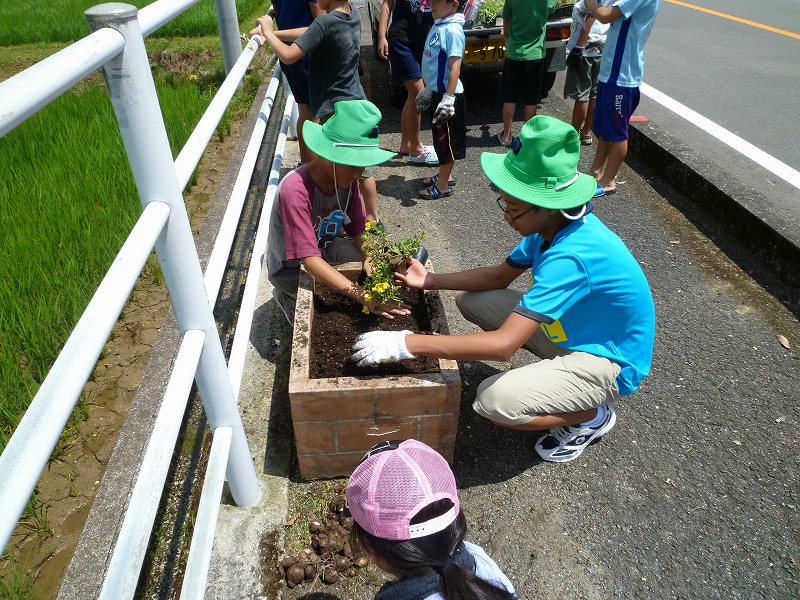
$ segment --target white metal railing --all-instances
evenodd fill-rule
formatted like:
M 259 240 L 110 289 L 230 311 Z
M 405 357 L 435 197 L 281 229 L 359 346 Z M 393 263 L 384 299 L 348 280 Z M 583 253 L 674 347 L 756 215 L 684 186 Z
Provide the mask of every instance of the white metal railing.
M 5 547 L 151 251 L 156 250 L 183 339 L 106 574 L 101 597 L 132 599 L 193 379 L 197 383 L 214 437 L 196 528 L 202 535 L 193 540 L 182 598 L 203 597 L 223 482 L 227 476 L 232 497 L 241 507 L 255 504 L 261 495 L 236 402 L 243 369 L 243 349 L 249 336 L 255 293 L 261 272 L 270 209 L 264 208 L 245 290 L 248 307 L 239 314 L 231 365 L 226 365 L 212 312 L 241 213 L 248 186 L 279 83 L 280 67 L 276 68 L 206 270 L 203 275 L 181 193 L 259 46 L 254 38 L 241 53 L 238 31 L 229 31 L 231 4 L 235 18 L 235 0 L 216 0 L 223 45 L 235 36 L 240 54 L 233 65 L 226 60 L 227 77 L 178 158 L 173 163 L 144 45 L 144 37 L 200 0 L 160 0 L 139 11 L 131 5 L 114 3 L 96 6 L 85 13 L 94 33 L 0 84 L 0 137 L 102 66 L 142 206 L 141 215 L 0 457 L 0 542 Z M 287 101 L 267 195 L 269 203 L 274 196 L 287 131 L 296 123 L 296 108 L 290 95 Z

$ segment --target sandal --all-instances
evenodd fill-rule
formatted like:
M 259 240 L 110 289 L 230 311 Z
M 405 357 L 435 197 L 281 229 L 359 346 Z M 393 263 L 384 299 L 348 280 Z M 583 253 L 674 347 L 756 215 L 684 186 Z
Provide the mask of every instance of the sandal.
M 416 156 L 409 155 L 408 159 L 411 163 L 418 164 L 422 164 L 430 166 L 435 166 L 439 164 L 438 158 L 433 146 L 425 146 L 422 152 Z
M 453 192 L 452 188 L 448 187 L 447 191 L 444 192 L 440 191 L 436 185 L 434 183 L 423 190 L 419 191 L 419 196 L 426 199 L 437 199 L 442 198 L 449 197 Z
M 592 145 L 593 141 L 593 139 L 591 135 L 581 135 L 580 138 L 580 144 L 583 145 L 587 146 Z
M 424 178 L 422 181 L 423 185 L 428 186 L 433 185 L 435 186 L 438 180 L 438 174 L 432 175 L 434 176 Z M 452 175 L 448 181 L 448 186 L 452 187 L 456 186 L 457 182 L 457 178 Z
M 497 139 L 499 143 L 502 147 L 509 148 L 510 148 L 513 142 L 514 139 L 514 135 L 510 136 L 510 138 L 508 142 L 504 142 L 502 139 L 502 132 L 497 134 Z

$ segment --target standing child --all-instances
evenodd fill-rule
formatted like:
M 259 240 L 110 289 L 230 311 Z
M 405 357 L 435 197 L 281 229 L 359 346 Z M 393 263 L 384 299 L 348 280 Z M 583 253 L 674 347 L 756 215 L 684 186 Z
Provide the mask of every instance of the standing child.
M 380 7 L 377 55 L 383 60 L 388 60 L 391 66 L 392 85 L 403 85 L 408 93 L 401 114 L 401 138 L 399 154 L 409 156 L 409 162 L 434 166 L 439 163 L 433 147 L 423 145 L 420 137 L 421 113 L 417 108 L 415 101 L 418 94 L 424 87 L 421 70 L 422 54 L 427 34 L 433 21 L 429 2 L 417 0 L 383 0 Z
M 596 100 L 598 75 L 603 47 L 609 25 L 600 22 L 590 15 L 582 16 L 578 8 L 573 7 L 572 33 L 567 43 L 567 68 L 564 89 L 564 98 L 574 100 L 571 124 L 579 132 L 581 145 L 591 145 L 593 141 L 591 133 L 594 107 Z
M 359 77 L 358 71 L 361 33 L 361 22 L 358 10 L 347 0 L 330 0 L 325 14 L 313 20 L 306 30 L 294 30 L 294 34 L 301 34 L 292 45 L 285 45 L 274 32 L 267 15 L 258 19 L 256 28 L 251 31 L 250 35 L 257 34 L 267 41 L 282 62 L 291 65 L 309 55 L 309 98 L 311 114 L 317 123 L 326 119 L 334 112 L 334 104 L 339 100 L 366 99 Z M 377 191 L 374 178 L 368 171 L 361 183 L 368 219 L 378 221 L 377 208 Z
M 353 533 L 354 542 L 361 545 L 379 568 L 398 577 L 398 581 L 386 585 L 375 595 L 375 600 L 512 600 L 517 598 L 512 584 L 496 564 L 481 547 L 464 541 L 467 528 L 465 516 L 460 506 L 454 476 L 446 460 L 429 446 L 415 440 L 381 442 L 368 452 L 349 478 L 346 490 L 347 506 L 354 520 Z
M 297 291 L 301 264 L 315 279 L 366 306 L 370 312 L 391 318 L 391 314 L 409 314 L 404 306 L 385 307 L 365 298 L 365 291 L 330 265 L 365 260 L 361 237 L 365 230 L 366 219 L 358 181 L 365 167 L 380 164 L 395 156 L 392 152 L 380 149 L 378 125 L 382 113 L 367 99 L 336 102 L 333 115 L 323 126 L 307 120 L 304 127 L 305 141 L 316 156 L 310 163 L 303 165 L 286 175 L 280 183 L 270 219 L 267 253 L 268 278 L 274 287 L 273 296 L 284 312 L 289 322 L 293 324 Z
M 517 104 L 520 100 L 524 106 L 524 118 L 525 122 L 537 114 L 537 105 L 542 101 L 542 82 L 544 70 L 544 48 L 547 17 L 555 10 L 555 0 L 506 0 L 501 15 L 503 20 L 502 35 L 507 39 L 505 59 L 497 99 L 503 102 L 502 116 L 503 120 L 503 130 L 498 136 L 498 140 L 502 146 L 509 147 L 512 140 L 512 127 Z
M 654 24 L 660 0 L 616 0 L 609 8 L 593 0 L 581 0 L 589 12 L 602 23 L 611 23 L 603 53 L 598 78 L 597 99 L 593 119 L 593 130 L 599 142 L 592 167 L 592 173 L 597 181 L 596 196 L 615 193 L 616 189 L 615 177 L 627 153 L 629 120 L 639 103 L 640 96 L 639 89 L 643 76 L 643 50 Z
M 272 5 L 267 14 L 275 20 L 278 28 L 277 36 L 288 45 L 295 37 L 284 37 L 284 33 L 300 28 L 304 29 L 308 27 L 313 20 L 326 12 L 319 7 L 317 0 L 272 0 Z M 308 57 L 304 57 L 292 65 L 281 62 L 281 70 L 285 76 L 297 104 L 299 113 L 297 125 L 299 150 L 301 162 L 308 163 L 313 157 L 306 147 L 302 135 L 302 128 L 305 121 L 311 118 L 311 113 L 309 103 L 309 74 Z
M 426 187 L 419 193 L 422 198 L 436 199 L 450 196 L 456 181 L 452 174 L 456 160 L 463 160 L 466 155 L 466 107 L 463 85 L 459 78 L 465 45 L 465 36 L 463 31 L 464 15 L 458 12 L 459 0 L 431 0 L 431 11 L 435 20 L 427 38 L 423 52 L 422 71 L 425 88 L 417 95 L 416 104 L 420 110 L 430 109 L 434 148 L 439 159 L 439 173 L 422 180 Z

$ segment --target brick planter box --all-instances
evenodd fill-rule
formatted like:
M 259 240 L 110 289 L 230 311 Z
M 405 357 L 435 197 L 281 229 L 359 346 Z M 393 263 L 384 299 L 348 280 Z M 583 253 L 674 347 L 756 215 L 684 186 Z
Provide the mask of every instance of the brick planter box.
M 309 379 L 309 347 L 313 322 L 313 278 L 302 271 L 299 285 L 295 319 L 289 388 L 289 395 L 300 473 L 303 480 L 350 475 L 367 449 L 381 441 L 395 439 L 417 439 L 438 450 L 448 461 L 452 462 L 459 416 L 461 384 L 457 363 L 451 360 L 439 360 L 439 372 L 419 375 L 375 377 L 344 377 L 321 379 Z M 446 317 L 438 292 L 428 291 L 425 296 L 433 332 L 443 334 L 448 332 Z M 360 271 L 361 263 L 350 263 L 336 267 L 346 274 Z

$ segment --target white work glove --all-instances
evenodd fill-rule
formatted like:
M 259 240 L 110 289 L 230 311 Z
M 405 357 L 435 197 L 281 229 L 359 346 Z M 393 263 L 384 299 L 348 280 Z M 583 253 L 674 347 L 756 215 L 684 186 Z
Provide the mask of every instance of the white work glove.
M 406 330 L 398 332 L 386 331 L 373 331 L 359 335 L 353 347 L 354 352 L 351 359 L 356 362 L 357 366 L 361 367 L 383 362 L 404 360 L 402 359 L 417 358 L 408 351 L 405 342 L 405 337 L 413 332 Z
M 435 111 L 433 119 L 435 123 L 440 123 L 451 118 L 455 113 L 455 109 L 454 104 L 456 96 L 445 93 L 441 101 Z
M 426 110 L 430 107 L 433 93 L 429 87 L 425 87 L 422 91 L 420 91 L 416 98 L 416 106 L 418 111 L 422 112 Z

